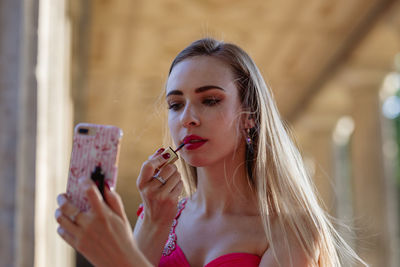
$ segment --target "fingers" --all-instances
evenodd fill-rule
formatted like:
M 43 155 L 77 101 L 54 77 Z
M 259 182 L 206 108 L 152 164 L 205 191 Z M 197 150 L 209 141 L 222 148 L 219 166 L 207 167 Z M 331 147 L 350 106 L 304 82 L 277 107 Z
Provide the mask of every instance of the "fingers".
M 166 181 L 167 182 L 163 185 L 162 186 L 162 191 L 168 194 L 170 193 L 181 180 L 181 178 L 180 174 L 176 171 L 170 175 Z M 175 168 L 176 170 L 176 167 Z
M 150 160 L 157 156 L 158 155 L 159 155 L 166 150 L 163 148 L 161 148 L 157 150 L 154 154 L 149 156 L 148 159 Z
M 105 196 L 107 204 L 108 204 L 112 211 L 116 212 L 115 213 L 126 221 L 128 221 L 121 198 L 120 197 L 117 193 L 112 191 L 106 186 L 105 189 Z
M 160 193 L 164 195 L 170 193 L 174 189 L 181 179 L 181 178 L 176 166 L 172 164 L 163 165 L 169 159 L 164 159 L 161 154 L 165 149 L 159 149 L 154 155 L 150 156 L 148 161 L 143 164 L 142 169 L 137 181 L 137 185 L 139 190 L 143 196 L 153 196 Z M 162 177 L 162 180 L 155 179 L 154 176 Z M 165 183 L 161 182 L 165 180 Z M 156 170 L 158 172 L 155 174 Z M 163 166 L 161 168 L 159 166 Z
M 72 221 L 76 221 L 76 215 L 80 212 L 79 208 L 78 208 L 74 205 L 67 199 L 66 194 L 60 194 L 59 196 L 58 194 L 57 200 L 59 207 L 59 209 L 58 209 L 64 216 L 68 217 L 68 219 Z
M 60 226 L 57 228 L 57 232 L 70 246 L 75 247 L 75 244 L 76 240 L 74 236 L 73 236 L 64 229 L 64 228 Z
M 160 177 L 167 182 L 173 174 L 177 173 L 177 167 L 173 164 L 169 164 L 164 166 L 154 175 Z M 153 181 L 150 182 L 154 183 L 157 182 L 155 183 L 159 186 L 162 186 L 163 184 L 153 178 Z
M 92 210 L 91 213 L 96 215 L 95 216 L 99 218 L 104 218 L 110 213 L 117 213 L 118 216 L 125 221 L 128 221 L 123 205 L 122 201 L 119 195 L 115 192 L 111 191 L 109 187 L 105 185 L 105 189 L 104 191 L 107 204 L 106 206 L 103 199 L 97 187 L 92 180 L 88 178 L 81 179 L 82 186 L 86 195 Z
M 81 178 L 79 182 L 81 187 L 82 187 L 85 194 L 91 207 L 95 213 L 99 215 L 104 213 L 104 207 L 105 207 L 103 199 L 100 192 L 95 184 L 90 178 L 86 177 L 82 178 Z
M 84 224 L 85 219 L 83 217 L 92 216 L 101 217 L 106 215 L 107 211 L 111 211 L 116 213 L 125 220 L 127 219 L 123 206 L 122 201 L 117 193 L 111 191 L 109 187 L 105 185 L 105 192 L 106 200 L 108 205 L 105 205 L 103 198 L 100 193 L 97 187 L 91 179 L 84 177 L 80 179 L 79 186 L 82 188 L 91 208 L 90 212 L 80 213 L 80 210 L 70 202 L 65 194 L 61 194 L 57 197 L 57 201 L 60 207 L 56 212 L 56 220 L 62 222 L 67 226 L 63 227 L 68 230 L 71 230 L 70 224 Z
M 157 153 L 143 164 L 137 181 L 137 185 L 139 189 L 142 189 L 147 183 L 153 179 L 152 177 L 161 166 L 167 162 L 168 158 L 164 158 L 161 154 L 163 150 L 159 151 L 161 152 L 155 152 Z
M 75 234 L 77 234 L 79 231 L 79 227 L 67 216 L 61 211 L 61 206 L 60 208 L 56 210 L 55 215 L 56 221 L 60 224 L 60 228 L 61 227 L 70 233 Z

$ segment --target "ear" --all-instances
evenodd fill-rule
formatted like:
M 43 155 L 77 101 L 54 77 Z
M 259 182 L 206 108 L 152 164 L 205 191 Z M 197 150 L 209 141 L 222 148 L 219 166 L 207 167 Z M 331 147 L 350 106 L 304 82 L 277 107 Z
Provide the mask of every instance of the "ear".
M 244 113 L 242 119 L 242 125 L 243 129 L 250 129 L 255 127 L 255 122 L 253 117 L 254 116 L 248 113 Z

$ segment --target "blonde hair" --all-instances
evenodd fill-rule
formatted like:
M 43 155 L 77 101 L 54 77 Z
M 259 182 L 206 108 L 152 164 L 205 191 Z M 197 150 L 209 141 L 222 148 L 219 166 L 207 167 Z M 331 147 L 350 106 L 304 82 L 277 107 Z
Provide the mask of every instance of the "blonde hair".
M 284 233 L 290 232 L 294 234 L 302 249 L 314 266 L 340 266 L 343 260 L 357 261 L 367 266 L 347 244 L 335 229 L 328 214 L 321 208 L 311 180 L 307 173 L 301 156 L 280 117 L 273 96 L 252 59 L 240 48 L 234 44 L 217 41 L 211 38 L 205 38 L 194 42 L 179 53 L 172 63 L 169 72 L 180 62 L 186 59 L 197 56 L 210 56 L 220 60 L 229 66 L 234 76 L 235 82 L 238 89 L 243 110 L 250 114 L 254 120 L 256 126 L 252 130 L 251 135 L 254 151 L 250 154 L 246 146 L 246 157 L 245 161 L 249 183 L 257 194 L 260 213 L 267 239 L 277 261 L 275 243 L 271 229 L 272 217 L 276 218 L 280 230 Z M 187 195 L 191 195 L 196 191 L 197 179 L 196 168 L 187 164 L 182 158 L 180 164 Z M 285 242 L 288 254 L 290 254 L 289 241 L 285 234 Z

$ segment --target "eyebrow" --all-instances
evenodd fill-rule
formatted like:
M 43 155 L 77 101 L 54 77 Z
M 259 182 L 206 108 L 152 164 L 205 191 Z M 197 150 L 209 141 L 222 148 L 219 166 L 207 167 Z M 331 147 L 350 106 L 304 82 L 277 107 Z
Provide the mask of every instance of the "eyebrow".
M 226 90 L 218 86 L 214 85 L 206 85 L 195 89 L 195 93 L 201 93 L 209 90 L 216 89 L 224 91 Z M 167 97 L 171 95 L 183 95 L 183 92 L 179 90 L 172 90 L 165 96 Z

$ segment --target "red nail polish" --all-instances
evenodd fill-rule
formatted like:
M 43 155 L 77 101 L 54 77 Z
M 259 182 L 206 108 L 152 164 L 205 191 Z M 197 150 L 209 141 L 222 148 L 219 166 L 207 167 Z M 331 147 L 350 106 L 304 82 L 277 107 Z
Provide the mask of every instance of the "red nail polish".
M 168 159 L 172 156 L 168 153 L 166 153 L 161 156 L 165 159 Z
M 137 216 L 141 215 L 142 212 L 144 208 L 143 204 L 140 204 L 136 214 L 137 214 Z
M 108 182 L 106 182 L 105 184 L 105 188 L 106 186 L 108 190 L 111 191 L 111 188 Z
M 163 148 L 161 148 L 157 150 L 156 153 L 159 154 L 157 153 L 161 153 L 166 149 Z

